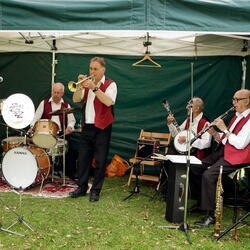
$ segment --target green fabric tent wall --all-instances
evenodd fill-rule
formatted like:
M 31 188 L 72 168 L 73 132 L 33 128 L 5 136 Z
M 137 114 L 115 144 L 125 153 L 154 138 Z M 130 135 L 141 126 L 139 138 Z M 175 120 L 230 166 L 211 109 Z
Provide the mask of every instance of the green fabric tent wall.
M 250 14 L 250 6 L 248 1 L 241 0 L 229 0 L 225 1 L 217 0 L 210 1 L 198 0 L 134 0 L 73 0 L 69 1 L 59 0 L 28 0 L 1 0 L 0 5 L 0 29 L 3 30 L 103 30 L 174 30 L 181 31 L 203 31 L 240 32 L 249 32 Z
M 135 151 L 137 137 L 141 128 L 148 130 L 163 132 L 167 132 L 166 121 L 166 113 L 161 103 L 164 98 L 168 99 L 179 124 L 185 117 L 185 106 L 190 97 L 191 63 L 194 63 L 194 95 L 204 98 L 206 105 L 205 112 L 210 119 L 213 119 L 228 109 L 232 105 L 230 101 L 233 93 L 241 87 L 241 57 L 234 56 L 190 58 L 174 57 L 162 57 L 154 58 L 157 62 L 161 64 L 163 68 L 154 68 L 132 67 L 131 65 L 140 58 L 136 57 L 104 55 L 107 62 L 107 76 L 117 82 L 118 88 L 118 93 L 117 102 L 115 106 L 115 112 L 116 122 L 114 123 L 110 154 L 110 159 L 115 152 L 126 158 L 132 157 Z M 12 94 L 19 92 L 28 95 L 33 101 L 36 107 L 43 98 L 50 96 L 51 68 L 51 53 L 0 53 L 0 70 L 5 80 L 1 85 L 0 98 L 6 98 Z M 56 80 L 65 84 L 66 88 L 65 98 L 75 107 L 80 105 L 71 103 L 72 94 L 67 88 L 68 81 L 76 80 L 78 73 L 84 73 L 88 74 L 88 63 L 92 55 L 65 54 L 57 54 L 58 63 L 56 67 Z M 1 125 L 0 135 L 2 139 L 6 137 L 5 132 L 5 127 Z M 250 88 L 250 74 L 248 69 L 247 74 L 246 88 Z M 80 113 L 75 113 L 79 124 Z M 76 146 L 78 134 L 74 134 Z M 246 57 L 248 64 L 250 63 L 250 57 Z

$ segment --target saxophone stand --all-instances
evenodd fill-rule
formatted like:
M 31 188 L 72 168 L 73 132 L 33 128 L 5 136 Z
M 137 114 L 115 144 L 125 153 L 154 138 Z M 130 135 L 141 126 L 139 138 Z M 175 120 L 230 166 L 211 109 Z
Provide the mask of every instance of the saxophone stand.
M 216 241 L 218 241 L 229 232 L 233 229 L 237 227 L 238 224 L 243 223 L 244 225 L 244 223 L 248 224 L 248 222 L 245 222 L 245 220 L 249 215 L 250 217 L 250 210 L 248 213 L 241 218 L 234 224 L 229 228 L 227 229 L 218 236 L 215 240 Z
M 151 156 L 153 154 L 150 154 L 150 155 L 137 162 L 133 163 L 128 169 L 128 170 L 134 168 L 135 172 L 135 185 L 132 191 L 130 191 L 131 194 L 124 198 L 123 201 L 127 200 L 128 199 L 134 195 L 136 194 L 138 195 L 142 195 L 148 197 L 152 199 L 153 197 L 147 194 L 140 192 L 139 181 L 139 176 L 140 166 L 142 161 L 145 160 Z
M 11 225 L 6 228 L 3 228 L 0 222 L 0 230 L 13 234 L 23 237 L 27 237 L 27 235 L 25 235 L 9 230 L 18 223 L 22 223 L 23 224 L 32 231 L 34 232 L 34 231 L 30 225 L 25 221 L 23 216 L 22 216 L 6 205 L 4 203 L 2 199 L 0 198 L 1 203 L 10 211 L 15 215 L 17 216 L 17 218 Z M 20 202 L 20 206 L 18 207 L 21 207 L 22 200 L 21 193 L 19 193 L 24 190 L 20 189 L 20 192 L 14 191 L 15 193 L 19 194 Z

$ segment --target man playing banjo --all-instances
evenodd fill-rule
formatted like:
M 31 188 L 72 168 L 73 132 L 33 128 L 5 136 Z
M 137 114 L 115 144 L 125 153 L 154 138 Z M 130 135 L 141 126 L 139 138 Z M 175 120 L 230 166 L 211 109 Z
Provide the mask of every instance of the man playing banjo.
M 175 139 L 174 143 L 175 149 L 170 150 L 168 154 L 185 154 L 187 150 L 183 145 L 187 145 L 187 137 L 186 132 L 189 128 L 190 121 L 188 117 L 179 127 L 176 122 L 174 117 L 171 112 L 167 118 L 167 123 L 169 130 L 171 134 Z M 186 107 L 188 115 L 190 115 L 191 105 L 193 108 L 193 117 L 192 130 L 194 134 L 193 137 L 203 130 L 207 126 L 208 122 L 207 118 L 204 115 L 202 111 L 204 107 L 204 103 L 202 99 L 197 97 L 193 97 L 191 101 L 189 101 Z M 192 143 L 192 149 L 196 149 L 194 155 L 200 160 L 207 156 L 210 152 L 211 142 L 211 135 L 207 132 L 203 134 Z

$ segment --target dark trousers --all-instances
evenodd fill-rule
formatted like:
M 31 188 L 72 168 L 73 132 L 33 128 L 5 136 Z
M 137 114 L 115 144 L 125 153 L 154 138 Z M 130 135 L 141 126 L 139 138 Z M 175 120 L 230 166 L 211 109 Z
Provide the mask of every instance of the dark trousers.
M 191 190 L 196 190 L 196 194 L 191 195 L 196 196 L 200 204 L 200 208 L 203 210 L 215 210 L 215 199 L 216 187 L 219 174 L 220 170 L 220 166 L 223 166 L 223 175 L 227 175 L 232 172 L 247 165 L 247 164 L 232 165 L 228 162 L 224 160 L 224 146 L 220 146 L 218 150 L 202 160 L 203 165 L 191 165 L 190 170 L 191 170 L 189 174 L 193 176 L 189 179 L 192 180 L 190 184 L 191 186 Z
M 95 158 L 96 166 L 94 173 L 94 178 L 91 190 L 91 192 L 100 193 L 105 177 L 106 163 L 110 142 L 111 133 L 112 129 L 112 125 L 110 125 L 103 130 L 98 128 L 91 124 L 85 124 L 82 131 L 80 138 L 80 146 L 78 160 L 78 186 L 81 187 L 87 191 L 88 186 L 88 182 L 90 174 L 91 165 L 93 158 Z

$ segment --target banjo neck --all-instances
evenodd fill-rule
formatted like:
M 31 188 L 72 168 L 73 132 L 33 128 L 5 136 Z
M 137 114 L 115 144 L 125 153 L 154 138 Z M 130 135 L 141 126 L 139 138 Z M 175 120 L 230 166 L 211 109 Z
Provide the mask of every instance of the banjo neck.
M 174 117 L 172 112 L 171 111 L 170 106 L 167 100 L 163 100 L 163 101 L 162 103 L 167 112 L 167 114 L 172 116 Z M 179 134 L 182 130 L 181 131 L 180 127 L 177 122 L 175 118 L 174 119 L 172 122 L 173 126 L 174 125 L 178 132 Z

